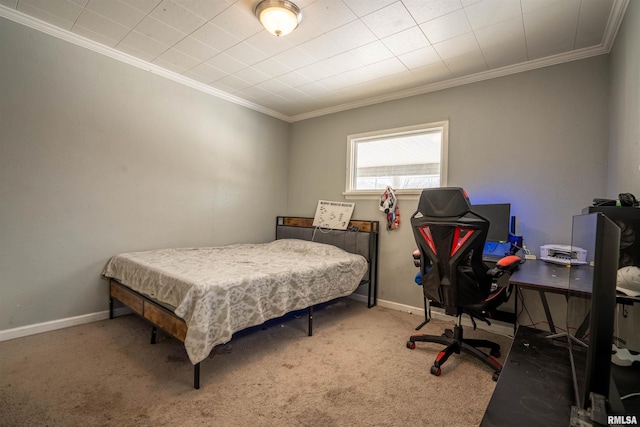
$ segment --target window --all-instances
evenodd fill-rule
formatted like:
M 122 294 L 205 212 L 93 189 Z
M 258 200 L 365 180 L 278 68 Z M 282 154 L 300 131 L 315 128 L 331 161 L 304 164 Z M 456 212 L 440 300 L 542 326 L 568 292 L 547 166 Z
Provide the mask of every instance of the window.
M 345 195 L 377 195 L 389 185 L 399 194 L 417 194 L 424 188 L 429 188 L 446 186 L 447 176 L 448 121 L 433 123 L 348 136 L 347 173 Z

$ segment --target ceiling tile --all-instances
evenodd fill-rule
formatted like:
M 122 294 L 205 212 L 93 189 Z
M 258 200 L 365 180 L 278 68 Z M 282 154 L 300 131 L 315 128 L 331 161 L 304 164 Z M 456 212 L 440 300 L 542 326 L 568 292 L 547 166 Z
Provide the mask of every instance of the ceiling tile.
M 246 68 L 233 74 L 237 77 L 247 82 L 252 86 L 269 80 L 272 77 L 264 73 L 253 68 Z
M 205 61 L 211 58 L 220 52 L 220 51 L 211 46 L 204 43 L 200 41 L 192 36 L 188 36 L 181 40 L 181 41 L 174 45 L 174 48 L 182 53 L 198 59 L 201 61 Z
M 353 56 L 355 58 L 360 61 L 363 65 L 367 65 L 384 60 L 385 60 L 394 56 L 392 52 L 380 41 L 376 41 L 352 50 L 350 52 Z
M 266 31 L 262 31 L 243 41 L 249 45 L 262 52 L 268 56 L 272 56 L 285 51 L 293 47 L 293 44 L 285 37 L 275 37 Z
M 91 0 L 87 4 L 82 14 L 79 19 L 82 19 L 84 14 L 91 11 L 111 20 L 121 25 L 130 29 L 134 28 L 147 14 L 131 6 L 124 2 L 117 1 Z
M 82 11 L 82 7 L 70 1 L 64 0 L 21 0 L 17 5 L 17 10 L 34 17 L 62 28 L 69 30 Z
M 474 52 L 479 52 L 480 50 L 478 43 L 474 34 L 472 33 L 467 33 L 444 41 L 433 45 L 434 48 L 442 59 L 446 59 L 456 57 Z
M 495 24 L 475 31 L 475 35 L 479 45 L 482 49 L 494 46 L 498 46 L 504 44 L 508 44 L 513 41 L 520 41 L 524 42 L 525 37 L 524 32 L 524 24 L 521 16 Z
M 186 36 L 186 34 L 181 32 L 170 26 L 150 16 L 146 16 L 135 28 L 135 31 L 140 33 L 153 40 L 166 45 L 172 45 L 178 42 Z
M 123 3 L 128 4 L 127 5 L 140 11 L 146 15 L 152 11 L 157 5 L 161 3 L 162 0 L 118 0 Z M 96 0 L 108 4 L 114 2 L 111 0 Z
M 377 40 L 377 38 L 361 20 L 356 20 L 344 25 L 329 32 L 328 35 L 333 41 L 337 43 L 346 50 L 352 49 L 372 42 Z
M 407 90 L 414 88 L 419 80 L 414 74 L 408 70 L 389 77 L 383 80 L 390 90 L 395 91 Z
M 241 90 L 237 92 L 237 95 L 243 98 L 254 102 L 258 102 L 262 98 L 268 96 L 273 95 L 273 93 L 262 88 L 257 86 L 252 86 Z
M 424 23 L 420 25 L 420 27 L 428 39 L 431 44 L 435 44 L 472 31 L 472 30 L 465 13 L 463 10 L 459 10 Z
M 185 54 L 172 47 L 157 57 L 152 63 L 157 63 L 161 61 L 166 64 L 170 64 L 175 67 L 179 67 L 183 72 L 188 70 L 203 62 L 201 60 Z
M 429 46 L 430 44 L 418 26 L 415 26 L 408 29 L 384 38 L 382 41 L 395 55 L 401 55 L 408 52 Z
M 478 43 L 483 52 L 489 68 L 499 68 L 504 66 L 522 62 L 527 60 L 527 50 L 524 33 L 524 27 L 521 16 L 506 21 L 477 30 L 475 33 Z
M 301 86 L 312 81 L 310 77 L 301 72 L 297 71 L 293 71 L 278 77 L 281 80 L 292 87 L 296 87 Z
M 115 46 L 132 28 L 124 26 L 104 16 L 86 8 L 77 20 L 72 29 L 73 32 L 94 40 L 98 41 L 109 46 Z
M 300 45 L 300 48 L 317 60 L 321 60 L 336 55 L 345 51 L 345 49 L 331 39 L 328 35 L 324 34 Z
M 420 0 L 403 0 L 403 2 L 417 23 L 420 24 L 448 14 L 462 8 L 462 6 L 459 0 L 434 0 L 430 1 Z
M 242 42 L 230 48 L 225 51 L 226 54 L 232 57 L 237 60 L 242 62 L 247 65 L 252 65 L 257 63 L 267 58 L 267 55 L 246 43 Z
M 274 59 L 286 64 L 295 70 L 316 62 L 316 59 L 302 49 L 295 47 L 274 56 Z
M 488 26 L 516 17 L 521 17 L 522 14 L 521 9 L 520 2 L 511 0 L 483 0 L 464 9 L 468 19 L 472 28 L 476 30 Z
M 233 4 L 236 0 L 217 0 L 213 1 L 201 0 L 171 0 L 175 3 L 190 11 L 204 20 L 208 21 L 215 17 Z M 139 0 L 131 0 L 135 2 Z M 160 0 L 153 0 L 158 1 Z
M 273 58 L 268 58 L 253 65 L 252 68 L 257 71 L 265 74 L 271 77 L 275 77 L 292 71 L 292 69 L 287 65 Z
M 519 41 L 504 40 L 506 42 L 500 45 L 495 45 L 482 49 L 483 54 L 490 70 L 528 61 L 527 60 L 527 54 L 526 45 L 523 39 Z
M 401 2 L 396 2 L 384 8 L 363 17 L 362 20 L 373 33 L 379 38 L 383 38 L 409 28 L 417 24 Z
M 311 64 L 300 69 L 298 71 L 303 74 L 307 77 L 313 82 L 314 81 L 320 80 L 328 76 L 332 75 L 332 70 L 327 66 L 320 62 L 316 62 L 318 63 Z
M 216 48 L 216 50 L 223 51 L 240 42 L 238 38 L 233 35 L 210 23 L 207 23 L 190 35 L 195 39 L 209 46 Z
M 398 59 L 395 57 L 393 57 L 388 59 L 368 65 L 366 68 L 368 70 L 378 77 L 384 77 L 398 73 L 403 72 L 407 70 L 406 66 Z
M 226 9 L 209 21 L 211 23 L 242 40 L 264 30 L 262 26 L 253 13 L 252 8 L 246 7 L 245 2 L 238 2 Z
M 346 53 L 339 54 L 321 61 L 322 64 L 330 69 L 332 75 L 334 74 L 343 73 L 361 67 L 362 65 L 359 61 L 352 56 L 350 52 L 344 52 Z
M 149 15 L 185 34 L 189 34 L 203 25 L 206 21 L 189 10 L 170 0 L 163 0 Z
M 453 76 L 460 77 L 485 71 L 489 69 L 481 52 L 478 50 L 455 57 L 450 58 L 443 60 L 449 69 Z
M 609 16 L 613 4 L 613 0 L 583 0 L 580 12 L 576 37 L 576 48 L 584 48 L 600 44 L 603 39 Z
M 77 35 L 100 44 L 106 46 L 113 48 L 119 43 L 119 41 L 108 37 L 103 34 L 97 33 L 90 29 L 86 28 L 76 25 L 73 26 L 72 32 Z
M 436 62 L 440 62 L 441 59 L 435 50 L 432 46 L 428 46 L 423 48 L 406 53 L 398 56 L 399 58 L 405 66 L 409 69 L 419 68 Z
M 226 72 L 206 63 L 201 63 L 188 71 L 185 75 L 195 75 L 197 80 L 208 83 L 214 81 L 218 80 L 228 74 Z
M 529 13 L 539 9 L 547 8 L 548 7 L 565 1 L 567 0 L 521 0 L 521 3 L 523 14 Z
M 231 74 L 213 83 L 213 86 L 217 87 L 230 93 L 235 93 L 243 89 L 245 89 L 251 86 L 251 84 L 239 78 L 235 74 Z
M 312 22 L 304 19 L 304 14 L 303 19 L 300 25 L 291 33 L 283 37 L 294 46 L 296 46 L 308 41 L 320 35 L 325 33 L 324 31 Z M 276 38 L 276 36 L 271 35 L 271 37 Z M 266 33 L 266 29 L 262 31 Z
M 317 1 L 304 8 L 304 19 L 307 19 L 312 22 L 317 26 L 327 32 L 332 30 L 357 19 L 356 15 L 340 0 L 324 0 L 320 1 Z
M 295 86 L 293 86 L 286 80 L 285 76 L 278 76 L 280 77 L 270 79 L 264 82 L 257 84 L 256 86 L 261 88 L 272 93 L 277 93 L 286 90 L 290 89 Z M 304 82 L 300 84 L 308 83 Z
M 341 73 L 340 76 L 342 80 L 350 85 L 359 84 L 376 78 L 375 74 L 365 68 L 358 68 L 352 70 Z
M 244 68 L 246 68 L 246 64 L 243 63 L 223 52 L 210 59 L 205 62 L 214 67 L 231 74 L 236 72 Z
M 135 52 L 143 53 L 146 58 L 150 57 L 153 59 L 169 48 L 169 46 L 150 38 L 143 34 L 136 31 L 132 31 L 125 36 L 116 47 L 120 50 L 122 50 L 128 53 Z
M 381 9 L 397 1 L 398 0 L 342 0 L 358 17 L 362 17 L 376 11 Z
M 559 3 L 555 3 L 548 7 L 542 8 L 530 13 L 525 13 L 523 17 L 529 60 L 561 53 L 573 49 L 575 42 L 575 37 L 580 6 L 580 0 L 570 0 Z
M 116 46 L 117 50 L 148 62 L 150 63 L 161 53 L 169 47 L 167 46 L 163 45 L 145 37 L 145 36 L 135 32 L 131 32 Z
M 443 62 L 435 62 L 437 63 L 430 64 L 426 66 L 414 69 L 411 70 L 412 74 L 417 77 L 421 85 L 430 84 L 449 79 L 452 77 L 451 73 L 447 67 Z
M 336 75 L 330 76 L 323 79 L 318 82 L 320 84 L 324 87 L 329 91 L 333 91 L 340 90 L 350 85 L 350 82 L 341 75 L 337 73 Z

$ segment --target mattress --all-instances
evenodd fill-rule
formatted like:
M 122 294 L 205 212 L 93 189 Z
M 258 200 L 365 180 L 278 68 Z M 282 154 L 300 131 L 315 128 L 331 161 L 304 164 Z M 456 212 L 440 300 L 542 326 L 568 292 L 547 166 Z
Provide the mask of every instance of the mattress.
M 102 276 L 116 280 L 132 289 L 175 309 L 174 313 L 185 321 L 188 327 L 184 346 L 191 361 L 194 365 L 207 358 L 214 346 L 228 342 L 234 333 L 290 312 L 351 294 L 359 285 L 367 270 L 367 262 L 364 257 L 350 253 L 332 245 L 293 239 L 283 239 L 261 244 L 240 244 L 217 247 L 166 249 L 119 254 L 110 259 L 103 270 Z

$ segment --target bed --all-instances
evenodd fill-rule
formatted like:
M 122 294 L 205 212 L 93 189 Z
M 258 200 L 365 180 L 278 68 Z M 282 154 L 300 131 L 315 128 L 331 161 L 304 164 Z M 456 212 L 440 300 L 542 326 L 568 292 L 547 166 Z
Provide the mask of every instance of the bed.
M 300 217 L 276 217 L 276 240 L 268 243 L 242 244 L 203 248 L 171 248 L 149 251 L 123 253 L 112 257 L 104 267 L 102 276 L 109 281 L 110 303 L 110 318 L 114 317 L 114 301 L 118 301 L 152 324 L 151 344 L 155 343 L 157 328 L 183 342 L 190 360 L 194 366 L 194 388 L 200 388 L 200 363 L 207 358 L 214 347 L 229 341 L 234 333 L 297 310 L 308 309 L 309 335 L 312 335 L 313 306 L 341 297 L 350 295 L 360 286 L 367 286 L 367 305 L 372 308 L 377 302 L 378 221 L 351 221 L 347 230 L 321 230 L 312 226 L 313 219 Z

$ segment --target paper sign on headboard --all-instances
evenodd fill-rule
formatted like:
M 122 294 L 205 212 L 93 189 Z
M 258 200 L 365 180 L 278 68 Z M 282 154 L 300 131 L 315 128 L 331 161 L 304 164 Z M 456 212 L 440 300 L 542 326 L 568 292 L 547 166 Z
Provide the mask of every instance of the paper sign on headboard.
M 333 229 L 346 230 L 354 209 L 355 203 L 339 202 L 319 200 L 313 223 L 314 227 L 328 228 Z

